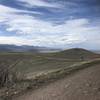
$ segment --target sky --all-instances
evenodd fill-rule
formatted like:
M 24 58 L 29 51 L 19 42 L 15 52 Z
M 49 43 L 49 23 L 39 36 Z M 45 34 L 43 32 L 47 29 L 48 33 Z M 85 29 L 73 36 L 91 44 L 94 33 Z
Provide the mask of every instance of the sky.
M 0 0 L 0 44 L 5 44 L 24 45 L 43 46 L 47 47 L 60 48 L 72 48 L 76 47 L 90 49 L 96 49 L 100 50 L 100 4 L 100 0 Z

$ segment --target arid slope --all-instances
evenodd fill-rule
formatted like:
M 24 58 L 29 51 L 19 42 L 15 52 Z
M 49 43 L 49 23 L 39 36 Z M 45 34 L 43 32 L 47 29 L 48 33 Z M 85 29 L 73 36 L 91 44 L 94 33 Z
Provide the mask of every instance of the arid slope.
M 93 66 L 79 71 L 71 75 L 70 75 L 63 79 L 59 80 L 54 83 L 52 83 L 47 86 L 41 87 L 41 88 L 34 91 L 29 92 L 24 95 L 19 97 L 15 99 L 15 98 L 12 100 L 100 100 L 100 64 Z

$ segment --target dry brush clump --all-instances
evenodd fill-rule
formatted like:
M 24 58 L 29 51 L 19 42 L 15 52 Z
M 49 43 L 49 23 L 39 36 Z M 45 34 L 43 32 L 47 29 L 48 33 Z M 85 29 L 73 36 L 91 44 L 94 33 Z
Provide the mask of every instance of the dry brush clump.
M 0 87 L 8 86 L 13 83 L 14 83 L 14 82 L 16 78 L 14 74 L 9 68 L 9 67 L 0 66 Z
M 28 59 L 30 56 L 22 54 L 12 53 L 3 53 L 5 54 L 0 54 L 0 87 L 3 87 L 8 86 L 8 88 L 10 83 L 12 85 L 17 79 L 19 77 L 14 69 L 17 64 L 23 59 Z
M 0 87 L 2 87 L 6 84 L 7 84 L 8 79 L 9 81 L 8 76 L 8 70 L 2 67 L 0 67 Z
M 14 65 L 15 67 L 16 65 L 19 61 L 18 59 L 13 59 L 13 57 L 11 56 L 6 56 L 8 57 L 0 55 L 0 88 L 3 87 L 8 86 L 13 83 L 14 83 L 14 82 L 16 79 L 16 75 L 13 69 Z

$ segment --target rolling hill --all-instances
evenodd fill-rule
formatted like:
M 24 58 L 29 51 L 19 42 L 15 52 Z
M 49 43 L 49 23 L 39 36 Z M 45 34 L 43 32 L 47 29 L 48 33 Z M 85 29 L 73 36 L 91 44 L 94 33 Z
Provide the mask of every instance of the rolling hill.
M 98 57 L 100 57 L 100 55 L 84 49 L 78 48 L 74 48 L 66 50 L 60 52 L 52 53 L 41 53 L 25 52 L 6 52 L 0 53 L 0 71 L 2 71 L 2 67 L 5 71 L 7 69 L 12 70 L 17 72 L 15 73 L 20 73 L 20 74 L 25 76 L 26 77 L 33 77 L 35 75 L 42 73 L 48 73 L 46 72 L 56 70 L 58 69 L 68 67 L 74 64 L 77 64 L 81 62 L 86 61 L 97 58 Z
M 53 73 L 55 74 L 50 74 L 51 76 L 54 75 L 53 77 L 55 77 L 60 74 L 66 69 L 65 71 L 66 73 L 67 69 L 71 68 L 73 67 L 73 68 L 73 69 L 77 68 L 77 64 L 78 65 L 86 63 L 88 64 L 88 61 L 94 60 L 95 58 L 100 57 L 100 55 L 84 49 L 78 48 L 73 48 L 71 49 L 70 49 L 54 53 L 44 53 L 22 52 L 0 52 L 0 86 L 5 86 L 5 84 L 14 84 L 15 91 L 16 91 L 17 88 L 18 92 L 20 89 L 20 91 L 27 88 L 30 84 L 34 84 L 28 81 L 24 83 L 24 81 L 20 81 L 21 83 L 20 82 L 19 84 L 19 80 L 32 80 L 37 77 L 40 76 L 41 80 L 43 79 L 44 81 L 45 77 L 49 77 L 50 76 L 45 76 L 49 73 Z M 16 83 L 16 81 L 17 79 L 18 83 Z M 45 75 L 43 78 L 42 75 Z M 35 82 L 37 82 L 36 79 Z M 15 83 L 17 84 L 16 86 Z M 10 83 L 9 81 L 10 79 Z M 57 73 L 54 73 L 55 72 Z
M 86 50 L 81 48 L 74 48 L 66 50 L 59 52 L 55 53 L 53 56 L 57 58 L 61 58 L 70 59 L 81 59 L 85 60 L 86 59 L 93 58 L 100 57 L 100 55 L 97 54 L 91 51 Z
M 41 72 L 45 72 L 56 69 L 61 68 L 63 68 L 69 66 L 73 64 L 78 63 L 82 61 L 86 61 L 94 58 L 100 57 L 100 55 L 99 55 L 87 50 L 79 48 L 72 48 L 74 49 L 70 49 L 59 52 L 53 53 L 38 53 L 26 52 L 28 53 L 24 52 L 19 52 L 21 53 L 17 52 L 17 53 L 12 52 L 8 53 L 10 52 L 2 53 L 1 51 L 0 56 L 0 67 L 7 68 L 7 67 L 11 67 L 17 71 L 15 72 L 20 72 L 26 74 L 31 73 L 36 74 Z

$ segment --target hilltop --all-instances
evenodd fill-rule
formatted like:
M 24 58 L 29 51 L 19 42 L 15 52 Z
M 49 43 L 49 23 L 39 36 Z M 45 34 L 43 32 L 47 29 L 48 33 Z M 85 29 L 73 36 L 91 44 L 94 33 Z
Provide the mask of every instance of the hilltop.
M 71 49 L 70 49 L 58 52 L 53 55 L 55 57 L 60 58 L 73 59 L 86 59 L 93 58 L 100 57 L 100 55 L 97 54 L 91 51 L 85 49 L 79 48 L 73 48 Z

